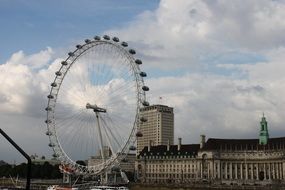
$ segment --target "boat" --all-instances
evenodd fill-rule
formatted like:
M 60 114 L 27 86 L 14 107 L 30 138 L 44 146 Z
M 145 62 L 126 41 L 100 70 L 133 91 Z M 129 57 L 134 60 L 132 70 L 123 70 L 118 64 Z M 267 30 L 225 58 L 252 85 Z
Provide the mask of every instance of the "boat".
M 78 188 L 70 187 L 62 187 L 58 185 L 53 185 L 51 186 L 50 186 L 46 189 L 49 190 L 78 190 Z
M 129 190 L 127 187 L 123 186 L 118 187 L 110 186 L 95 186 L 90 189 L 91 190 Z

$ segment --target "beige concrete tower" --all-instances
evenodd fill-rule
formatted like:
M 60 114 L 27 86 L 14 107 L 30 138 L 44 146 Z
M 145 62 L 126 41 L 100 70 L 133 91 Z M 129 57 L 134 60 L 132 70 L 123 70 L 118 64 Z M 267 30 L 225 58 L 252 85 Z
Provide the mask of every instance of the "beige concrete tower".
M 174 108 L 163 105 L 154 105 L 146 107 L 145 107 L 141 109 L 140 118 L 144 118 L 144 122 L 140 122 L 139 129 L 143 136 L 138 138 L 137 142 L 137 146 L 138 154 L 145 146 L 149 146 L 148 145 L 151 140 L 151 146 L 160 145 L 167 145 L 169 140 L 169 142 L 172 146 L 174 139 L 174 116 L 173 109 Z

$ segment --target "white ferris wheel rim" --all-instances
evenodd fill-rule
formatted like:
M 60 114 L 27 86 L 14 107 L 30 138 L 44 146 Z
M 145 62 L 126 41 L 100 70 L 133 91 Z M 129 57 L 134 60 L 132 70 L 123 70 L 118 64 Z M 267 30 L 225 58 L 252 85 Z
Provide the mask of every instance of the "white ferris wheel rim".
M 61 67 L 55 74 L 54 80 L 51 84 L 51 88 L 50 92 L 48 96 L 48 104 L 46 109 L 47 113 L 47 133 L 46 133 L 49 137 L 50 144 L 49 145 L 53 149 L 55 157 L 60 160 L 62 164 L 68 166 L 73 172 L 83 174 L 89 173 L 96 174 L 109 167 L 118 159 L 118 155 L 128 153 L 130 147 L 133 146 L 136 140 L 136 133 L 138 125 L 139 119 L 139 112 L 141 107 L 149 105 L 145 97 L 145 91 L 148 91 L 148 87 L 144 85 L 143 77 L 147 75 L 141 71 L 139 66 L 142 62 L 138 59 L 135 59 L 133 55 L 136 53 L 133 49 L 127 49 L 128 44 L 125 42 L 119 43 L 119 39 L 115 37 L 111 39 L 106 34 L 102 39 L 98 36 L 94 37 L 94 40 L 85 40 L 85 44 L 81 45 L 77 45 L 75 50 L 73 52 L 69 52 L 67 59 L 61 62 Z M 132 70 L 134 83 L 136 87 L 136 103 L 135 118 L 133 118 L 133 124 L 131 128 L 130 134 L 126 142 L 122 147 L 119 154 L 112 154 L 112 156 L 104 161 L 104 162 L 96 165 L 90 166 L 85 166 L 79 164 L 68 155 L 63 148 L 60 140 L 57 134 L 57 125 L 55 119 L 56 115 L 55 111 L 56 109 L 58 96 L 63 82 L 67 73 L 68 73 L 70 69 L 76 62 L 79 57 L 83 56 L 85 52 L 102 45 L 108 45 L 117 50 L 124 55 L 127 60 L 127 62 Z

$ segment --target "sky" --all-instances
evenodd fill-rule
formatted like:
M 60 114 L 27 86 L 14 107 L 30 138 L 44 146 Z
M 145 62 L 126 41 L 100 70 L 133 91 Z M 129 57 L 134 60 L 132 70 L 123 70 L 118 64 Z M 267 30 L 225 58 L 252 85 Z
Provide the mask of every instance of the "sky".
M 84 0 L 79 2 L 74 0 L 48 1 L 1 0 L 0 7 L 0 74 L 0 116 L 1 128 L 7 133 L 28 153 L 48 156 L 52 154 L 47 145 L 46 128 L 44 122 L 46 115 L 44 109 L 47 103 L 46 95 L 54 75 L 54 65 L 67 56 L 67 52 L 72 51 L 77 43 L 83 43 L 84 39 L 105 34 L 116 36 L 128 42 L 138 53 L 143 62 L 142 68 L 149 76 L 144 80 L 151 90 L 146 95 L 151 104 L 164 104 L 175 108 L 175 142 L 178 137 L 182 137 L 182 143 L 199 143 L 200 134 L 205 134 L 207 138 L 258 138 L 259 124 L 263 112 L 268 122 L 270 137 L 285 136 L 284 124 L 285 118 L 285 67 L 284 63 L 285 55 L 285 1 L 252 0 L 248 1 L 208 0 L 149 0 L 145 1 L 121 0 Z M 0 137 L 0 159 L 8 162 L 21 161 L 21 157 L 4 139 Z

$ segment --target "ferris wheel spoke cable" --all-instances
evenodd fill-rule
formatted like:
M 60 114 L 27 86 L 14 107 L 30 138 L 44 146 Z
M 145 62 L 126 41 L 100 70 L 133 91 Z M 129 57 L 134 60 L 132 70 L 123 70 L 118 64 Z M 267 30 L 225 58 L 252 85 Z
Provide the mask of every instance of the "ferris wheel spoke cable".
M 104 119 L 108 120 L 108 126 L 110 129 L 110 131 L 112 131 L 117 134 L 119 135 L 124 134 L 123 132 L 125 128 L 124 129 L 124 125 L 126 125 L 126 123 L 129 124 L 130 124 L 130 123 L 123 120 L 120 120 L 116 118 L 115 117 L 115 114 L 110 115 L 115 118 L 116 120 L 117 121 L 115 125 L 114 123 L 111 119 L 110 121 L 110 117 L 108 116 L 105 118 Z M 122 140 L 121 138 L 120 140 Z
M 78 87 L 82 88 L 77 91 L 83 94 L 81 95 L 85 96 L 86 95 L 81 92 L 85 92 L 86 90 L 86 85 L 84 85 L 86 80 L 85 78 L 86 78 L 84 71 L 84 70 L 82 71 L 81 72 L 78 64 L 78 68 L 76 69 L 72 69 L 74 70 L 71 69 L 71 73 L 73 70 L 75 73 L 73 76 L 75 76 L 77 78 L 76 82 L 77 80 L 80 85 L 78 85 Z M 78 74 L 76 74 L 77 70 L 78 69 L 81 73 L 82 72 L 84 73 L 80 75 Z
M 75 132 L 74 135 L 74 139 L 75 139 L 74 143 L 74 147 L 78 147 L 81 152 L 81 155 L 87 154 L 89 152 L 85 151 L 85 152 L 83 151 L 88 149 L 83 149 L 87 147 L 86 142 L 86 138 L 83 139 L 82 137 L 86 137 L 86 123 L 88 122 L 87 120 L 84 122 L 79 124 L 78 123 L 79 127 L 78 132 Z M 74 126 L 77 127 L 78 127 L 78 126 Z M 72 145 L 71 147 L 73 147 Z
M 131 85 L 131 82 L 128 82 L 127 84 L 123 86 L 119 86 L 115 89 L 112 91 L 112 95 L 114 96 L 121 95 L 121 93 L 126 94 L 131 92 L 134 91 L 134 87 L 132 83 Z
M 86 96 L 83 92 L 87 91 L 86 90 L 85 84 L 87 80 L 86 76 L 83 74 L 79 75 L 78 72 L 81 70 L 80 65 L 75 65 L 74 67 L 76 68 L 72 69 L 69 69 L 69 73 L 65 76 L 65 80 L 62 88 L 67 89 L 74 89 L 74 87 L 78 87 L 81 88 L 76 91 L 77 95 L 77 96 L 70 93 L 70 91 L 64 91 L 64 93 L 68 93 L 67 95 L 71 96 L 78 99 L 78 95 L 80 97 L 86 97 Z M 70 83 L 68 79 L 72 79 L 70 81 Z M 75 85 L 78 84 L 80 85 Z
M 115 136 L 114 134 L 113 136 L 113 134 L 109 128 L 109 126 L 110 126 L 112 125 L 108 125 L 105 119 L 103 117 L 101 118 L 105 127 L 105 129 L 107 129 L 110 133 L 112 137 L 115 142 L 116 144 L 117 142 L 118 148 L 120 144 Z M 116 129 L 115 127 L 114 129 Z
M 75 121 L 80 119 L 85 112 L 84 110 L 79 110 L 74 113 L 74 114 L 66 116 L 67 115 L 63 115 L 64 117 L 59 117 L 55 118 L 56 123 L 58 124 L 57 129 L 60 129 L 66 126 L 66 125 L 68 126 L 72 124 L 73 124 L 74 120 L 75 120 Z M 58 115 L 60 116 L 60 114 Z
M 105 91 L 104 92 L 101 88 L 100 91 L 98 95 L 100 97 Z M 125 77 L 127 73 L 124 73 L 123 77 L 125 74 Z M 112 75 L 109 77 L 114 77 Z M 130 77 L 129 76 L 129 78 L 130 78 Z M 132 82 L 133 82 L 133 81 L 132 80 Z
M 85 118 L 85 120 L 79 121 L 78 122 L 73 124 L 76 131 L 75 133 L 74 131 L 74 137 L 76 144 L 74 144 L 74 147 L 78 147 L 82 156 L 84 153 L 88 153 L 86 151 L 84 152 L 86 145 L 86 140 L 87 138 L 82 139 L 83 135 L 85 138 L 88 130 L 88 126 L 89 118 Z M 73 147 L 72 145 L 71 147 Z
M 80 91 L 76 91 L 76 94 L 74 94 L 74 87 L 73 88 L 69 88 L 70 90 L 70 91 L 64 92 L 61 94 L 60 95 L 64 97 L 64 102 L 66 104 L 68 104 L 74 106 L 74 103 L 72 104 L 71 102 L 67 102 L 68 100 L 71 101 L 70 99 L 72 99 L 72 102 L 75 102 L 79 101 L 82 99 L 79 97 L 83 96 L 80 94 Z M 59 99 L 59 102 L 63 101 L 62 99 Z M 73 91 L 71 91 L 72 89 Z
M 103 148 L 103 145 L 102 132 L 100 124 L 101 125 L 99 118 L 100 113 L 94 111 L 96 116 L 96 123 L 97 135 L 98 143 L 100 147 L 99 149 L 101 153 L 101 157 L 103 161 L 104 163 L 105 161 L 105 160 Z
M 104 134 L 106 140 L 109 147 L 111 151 L 112 156 L 113 156 L 115 152 L 114 151 L 113 146 L 110 141 L 109 136 L 107 133 L 106 128 L 108 127 L 105 125 L 105 121 L 104 123 L 101 117 L 100 118 L 102 121 L 102 127 Z
M 106 64 L 102 63 L 99 63 L 97 66 L 98 70 L 97 68 L 97 72 L 94 73 L 99 73 L 97 74 L 102 75 L 104 72 L 104 70 L 107 64 L 105 63 Z M 102 84 L 104 80 L 102 80 L 102 77 L 99 77 L 95 79 L 98 79 L 96 82 L 96 85 Z M 106 57 L 107 58 L 108 56 L 104 54 L 103 56 L 102 54 L 102 57 Z M 105 73 L 106 74 L 102 76 L 105 77 L 107 76 L 105 75 L 109 75 Z M 103 48 L 101 48 L 100 50 L 101 52 Z M 94 79 L 96 78 L 92 78 Z
M 125 86 L 120 85 L 122 86 L 119 86 L 114 89 L 104 90 L 103 92 L 103 90 L 97 95 L 100 97 L 104 95 L 105 94 L 109 94 L 110 97 L 121 97 L 116 95 L 120 95 L 120 92 L 125 90 L 127 92 L 125 93 L 130 93 L 130 91 L 128 90 L 132 89 L 131 86 L 123 85 Z M 133 89 L 131 92 L 134 91 Z
M 97 137 L 98 141 L 98 144 L 100 144 L 101 154 L 102 158 L 104 159 L 103 155 L 104 156 L 102 153 L 103 153 L 103 141 L 101 140 L 104 140 L 100 137 L 102 137 L 101 130 L 101 121 L 100 123 L 99 118 L 100 114 L 96 111 L 95 112 L 95 107 L 94 110 L 96 117 L 96 122 L 95 121 L 93 125 L 96 123 L 97 125 L 96 125 L 97 127 L 96 128 L 98 132 L 97 135 L 98 133 L 98 139 Z M 90 108 L 88 106 L 88 109 L 91 109 L 89 108 L 93 109 L 92 108 L 90 104 Z M 87 106 L 86 107 L 87 109 Z
M 111 122 L 108 122 L 108 125 L 106 121 L 102 116 L 102 120 L 104 123 L 105 129 L 108 129 L 105 131 L 108 133 L 107 131 L 109 131 L 114 140 L 118 143 L 116 144 L 120 144 L 115 136 L 112 132 L 112 130 L 115 130 L 119 127 L 116 126 L 111 129 L 109 128 L 114 125 L 110 123 L 112 123 L 112 119 L 111 121 L 110 119 Z M 124 142 L 122 140 L 122 137 L 120 142 Z M 117 147 L 120 148 L 120 146 Z M 108 115 L 107 117 L 109 117 Z M 119 134 L 118 132 L 117 134 Z M 121 137 L 120 135 L 119 137 Z M 118 135 L 117 136 L 118 138 Z
M 97 150 L 97 145 L 98 145 L 96 137 L 95 139 L 96 135 L 96 128 L 95 130 L 94 126 L 91 126 L 96 122 L 93 116 L 92 118 L 93 122 L 89 124 L 92 128 L 91 133 L 90 131 L 89 138 L 91 139 L 90 143 L 90 147 L 92 147 L 92 151 L 93 150 L 91 155 L 89 156 L 94 156 L 96 154 Z
M 89 147 L 91 147 L 90 145 L 94 144 L 91 142 L 93 141 L 92 138 L 93 140 L 92 135 L 92 125 L 91 127 L 92 121 L 91 123 L 92 119 L 92 117 L 90 114 L 89 117 L 88 122 L 86 122 L 87 129 L 87 133 L 86 135 L 88 140 L 84 141 L 86 142 L 85 145 L 85 152 L 89 154 L 88 156 L 92 156 L 91 153 L 93 151 L 89 150 Z
M 69 88 L 69 87 L 66 89 L 71 89 L 70 91 L 64 92 L 61 94 L 59 94 L 63 97 L 57 102 L 61 103 L 62 101 L 62 104 L 69 105 L 73 107 L 75 106 L 74 102 L 82 102 L 84 96 L 81 93 L 81 91 L 77 90 L 75 94 L 74 92 L 74 87 Z M 66 84 L 65 88 L 66 88 L 68 84 Z M 72 89 L 73 91 L 71 91 Z M 63 98 L 65 99 L 62 99 Z
M 77 135 L 80 133 L 80 130 L 82 126 L 78 124 L 79 119 L 81 116 L 83 112 L 82 113 L 77 115 L 73 120 L 68 120 L 68 122 L 61 123 L 61 129 L 62 130 L 58 129 L 59 133 L 59 137 L 60 137 L 67 140 L 66 141 L 62 141 L 63 145 L 68 145 L 73 143 L 76 136 Z M 66 139 L 65 137 L 66 135 Z
M 67 119 L 71 119 L 76 116 L 76 115 L 81 114 L 86 111 L 82 109 L 71 110 L 73 109 L 71 108 L 67 109 L 64 107 L 60 107 L 62 108 L 57 109 L 56 114 L 58 115 L 55 117 L 58 121 L 59 120 L 65 121 Z
M 129 122 L 125 119 L 127 118 L 122 117 L 121 114 L 112 114 L 112 118 L 108 115 L 107 117 L 113 125 L 114 123 L 112 120 L 113 117 L 114 119 L 122 121 L 122 123 L 126 123 Z M 125 129 L 125 127 L 120 125 L 118 125 L 114 127 L 114 130 L 116 130 L 121 129 L 119 130 L 124 129 Z M 117 132 L 119 131 L 114 131 L 116 132 Z
M 119 65 L 119 63 L 123 63 L 121 64 L 122 66 L 118 68 L 116 68 L 116 72 L 117 72 L 119 76 L 120 73 L 120 76 L 127 76 L 122 74 L 124 71 L 128 71 L 130 67 L 130 65 L 129 65 L 131 60 L 127 59 L 128 58 L 123 58 L 124 55 L 122 53 L 118 55 L 117 62 L 118 64 L 115 65 Z
M 122 97 L 122 95 L 126 95 L 130 94 L 130 92 L 134 91 L 134 87 L 132 86 L 130 85 L 132 85 L 131 82 L 128 82 L 128 85 L 123 86 L 119 86 L 119 87 L 111 91 L 111 95 L 109 92 L 108 95 L 109 93 L 110 97 Z M 104 94 L 106 94 L 108 93 L 105 91 L 103 92 L 102 90 L 101 94 L 97 95 L 100 97 Z M 113 105 L 112 102 L 113 101 L 109 101 L 108 105 L 109 103 L 109 105 Z M 114 98 L 110 98 L 111 100 Z M 135 99 L 135 98 L 136 97 L 132 98 Z
M 67 97 L 71 97 L 75 99 L 72 101 L 79 101 L 83 99 L 83 97 L 86 98 L 86 96 L 83 92 L 87 91 L 86 90 L 86 88 L 82 79 L 76 75 L 71 75 L 73 74 L 71 69 L 69 76 L 66 76 L 67 79 L 73 79 L 72 82 L 64 84 L 65 85 L 64 88 L 66 89 L 70 89 L 74 90 L 75 87 L 79 88 L 78 90 L 77 88 L 76 94 L 73 94 L 73 91 L 67 91 L 67 90 L 63 93 L 65 93 Z
M 65 102 L 62 102 L 58 101 L 57 103 L 56 110 L 57 114 L 62 114 L 66 116 L 66 113 L 71 112 L 73 111 L 74 113 L 74 111 L 73 107 L 74 109 L 74 104 L 69 103 Z M 83 111 L 84 109 L 79 110 L 78 108 L 77 110 L 75 110 L 76 111 Z
M 129 97 L 128 94 L 117 94 L 117 96 L 114 96 L 110 97 L 108 104 L 108 106 L 112 106 L 112 107 L 117 109 L 115 110 L 119 110 L 119 107 L 114 107 L 116 106 L 120 106 L 119 103 L 123 103 L 128 105 L 132 105 L 131 102 L 132 101 L 134 101 L 133 97 Z M 126 103 L 126 101 L 131 101 L 128 103 Z M 111 111 L 113 111 L 112 109 Z
M 126 142 L 126 139 L 121 136 L 120 137 L 121 132 L 125 132 L 125 128 L 124 130 L 123 126 L 117 125 L 115 125 L 111 117 L 108 115 L 107 117 L 109 121 L 111 124 L 107 126 L 115 126 L 111 129 L 108 127 L 108 129 L 111 135 L 114 136 L 115 140 L 116 139 L 118 138 L 115 138 L 114 132 L 117 132 L 115 133 L 119 135 L 116 135 L 120 138 L 120 142 Z M 119 149 L 120 149 L 123 147 L 119 145 L 119 147 L 118 145 Z M 120 129 L 120 132 L 117 130 Z
M 122 74 L 119 76 L 125 77 L 123 76 L 128 76 L 127 73 L 128 73 L 125 68 L 121 67 L 121 69 L 119 73 L 123 73 L 121 72 L 124 71 L 126 72 Z M 107 75 L 104 76 L 108 76 L 111 78 L 109 79 L 105 79 L 104 77 L 104 81 L 110 81 L 110 80 L 113 76 L 113 74 L 109 76 L 109 73 L 112 73 L 110 72 L 111 70 L 110 68 Z M 99 79 L 101 79 L 100 77 Z M 118 70 L 117 71 L 118 73 Z
M 121 85 L 116 88 L 112 90 L 111 89 L 112 95 L 116 95 L 114 93 L 119 90 L 121 90 L 125 88 L 123 87 L 128 87 L 129 90 L 129 88 L 132 89 L 134 88 L 134 85 L 132 83 L 135 81 L 127 80 L 124 85 L 125 86 Z M 133 88 L 130 88 L 131 87 Z
M 103 76 L 105 76 L 105 78 L 103 78 L 103 81 L 110 81 L 110 78 L 111 80 L 114 76 L 111 71 L 113 69 L 109 69 L 107 74 Z M 120 72 L 126 69 L 124 67 L 120 67 L 120 70 L 116 70 L 116 72 L 121 71 L 118 73 L 122 73 Z M 126 75 L 122 75 L 120 76 L 124 76 Z M 98 82 L 100 78 L 101 79 L 100 77 L 98 80 Z M 102 83 L 102 81 L 99 82 Z M 118 60 L 117 62 L 119 62 Z
M 75 135 L 78 133 L 79 133 L 79 126 L 77 121 L 75 120 L 71 121 L 73 122 L 67 123 L 62 124 L 62 127 L 58 129 L 58 136 L 62 138 L 65 137 L 66 137 L 66 140 L 61 143 L 66 143 L 68 144 L 73 140 Z
M 71 142 L 72 141 L 74 140 L 76 135 L 81 133 L 80 131 L 81 125 L 77 124 L 79 123 L 71 123 L 70 125 L 63 128 L 62 129 L 59 134 L 58 136 L 62 138 L 64 137 L 67 138 L 64 142 L 63 140 L 63 145 L 65 142 L 65 145 L 69 145 Z

